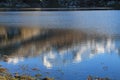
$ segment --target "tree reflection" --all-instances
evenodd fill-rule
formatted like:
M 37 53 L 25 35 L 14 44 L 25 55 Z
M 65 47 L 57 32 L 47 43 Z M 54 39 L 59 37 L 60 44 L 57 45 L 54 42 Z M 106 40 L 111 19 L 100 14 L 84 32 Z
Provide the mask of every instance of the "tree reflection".
M 4 57 L 0 59 L 3 60 L 7 61 L 6 62 L 15 64 L 21 62 L 19 61 L 24 61 L 25 58 L 29 58 L 37 56 L 39 56 L 43 63 L 43 65 L 47 67 L 47 68 L 51 68 L 57 65 L 65 65 L 71 63 L 79 63 L 83 61 L 84 60 L 92 58 L 97 55 L 101 54 L 110 53 L 119 53 L 119 47 L 118 49 L 117 44 L 115 41 L 115 37 L 104 35 L 100 35 L 96 33 L 95 33 L 95 35 L 91 34 L 88 34 L 84 32 L 79 30 L 63 29 L 43 29 L 43 31 L 39 32 L 40 30 L 39 28 L 38 35 L 32 35 L 31 32 L 29 33 L 24 34 L 24 36 L 27 35 L 31 34 L 31 37 L 25 38 L 18 38 L 20 39 L 19 42 L 16 42 L 8 45 L 7 43 L 4 47 L 2 45 L 0 48 L 1 57 Z M 32 33 L 37 32 L 34 29 Z M 10 39 L 11 41 L 9 42 L 12 42 L 12 40 Z M 29 30 L 27 31 L 29 32 Z M 6 54 L 6 58 L 5 56 Z

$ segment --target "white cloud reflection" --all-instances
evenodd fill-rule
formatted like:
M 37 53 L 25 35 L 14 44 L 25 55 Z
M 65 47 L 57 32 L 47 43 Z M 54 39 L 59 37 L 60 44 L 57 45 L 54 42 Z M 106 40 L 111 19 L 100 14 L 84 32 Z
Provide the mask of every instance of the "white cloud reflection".
M 44 56 L 43 61 L 44 67 L 45 65 L 48 69 L 49 68 L 53 67 L 51 63 L 49 61 L 46 56 Z
M 24 59 L 23 57 L 18 58 L 20 57 L 15 57 L 13 58 L 8 58 L 8 62 L 7 60 L 8 63 L 16 64 L 25 60 Z
M 83 43 L 75 44 L 77 45 L 73 44 L 70 48 L 65 48 L 60 50 L 52 49 L 52 47 L 50 51 L 43 52 L 45 51 L 43 49 L 43 51 L 36 48 L 38 47 L 33 47 L 35 48 L 34 50 L 30 48 L 31 49 L 30 52 L 23 52 L 24 54 L 19 54 L 13 57 L 9 57 L 7 60 L 7 61 L 10 65 L 11 63 L 14 64 L 18 64 L 20 62 L 24 61 L 25 56 L 28 57 L 28 56 L 30 57 L 34 57 L 40 55 L 41 60 L 42 58 L 43 65 L 47 68 L 51 68 L 55 66 L 60 66 L 61 64 L 61 66 L 72 63 L 79 63 L 87 59 L 90 59 L 99 54 L 109 53 L 113 52 L 117 53 L 118 52 L 118 48 L 116 48 L 116 44 L 114 40 L 112 38 L 109 38 L 100 40 L 94 39 L 86 39 L 88 40 L 81 42 Z M 28 51 L 28 49 L 24 48 L 26 49 L 21 51 L 26 51 L 24 50 Z M 21 57 L 19 56 L 21 55 Z
M 72 63 L 78 63 L 83 61 L 83 60 L 92 58 L 97 55 L 100 54 L 115 52 L 115 54 L 118 50 L 115 45 L 114 39 L 113 41 L 112 38 L 110 38 L 106 40 L 102 40 L 98 41 L 93 39 L 94 40 L 89 40 L 86 42 L 81 43 L 83 44 L 79 44 L 76 46 L 74 46 L 68 49 L 61 50 L 58 52 L 57 52 L 53 50 L 52 50 L 49 52 L 45 54 L 44 54 L 43 58 L 43 62 L 44 66 L 48 67 L 46 68 L 51 68 L 57 65 L 65 65 L 67 62 L 67 64 Z

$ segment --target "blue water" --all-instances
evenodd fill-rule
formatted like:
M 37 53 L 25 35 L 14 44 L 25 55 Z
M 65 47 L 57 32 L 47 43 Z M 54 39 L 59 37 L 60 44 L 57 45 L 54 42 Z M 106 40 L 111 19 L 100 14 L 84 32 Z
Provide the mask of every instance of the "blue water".
M 14 55 L 6 62 L 1 61 L 0 64 L 2 64 L 2 66 L 8 68 L 10 72 L 14 73 L 17 72 L 20 74 L 29 74 L 34 76 L 35 74 L 39 73 L 43 75 L 43 77 L 48 76 L 53 77 L 57 80 L 71 80 L 75 79 L 78 80 L 83 79 L 81 80 L 86 80 L 89 75 L 91 75 L 94 77 L 108 77 L 113 80 L 118 80 L 120 79 L 119 75 L 120 73 L 119 69 L 120 65 L 120 61 L 119 46 L 117 41 L 116 44 L 114 39 L 111 43 L 108 40 L 107 44 L 103 44 L 104 41 L 101 41 L 101 43 L 98 42 L 90 43 L 90 45 L 86 44 L 86 42 L 84 42 L 81 44 L 74 46 L 71 47 L 71 48 L 58 51 L 57 49 L 53 49 L 47 52 L 39 52 L 38 53 L 39 49 L 35 49 L 29 53 L 30 55 L 32 54 L 34 55 L 25 57 L 24 53 L 20 53 L 24 55 L 21 56 L 21 58 L 17 52 L 15 56 Z M 31 50 L 33 46 L 38 46 L 36 45 L 31 45 L 30 47 L 29 45 L 29 50 Z M 33 68 L 37 68 L 37 70 L 33 70 Z M 96 52 L 93 52 L 93 50 L 96 50 Z M 34 53 L 35 53 L 38 52 L 37 54 L 33 54 Z M 26 46 L 22 47 L 25 48 L 26 48 Z M 26 67 L 24 70 L 23 67 Z M 98 46 L 100 47 L 97 47 Z M 19 50 L 18 51 L 19 53 Z
M 112 80 L 120 80 L 120 75 L 119 77 L 120 71 L 120 42 L 119 38 L 120 30 L 119 32 L 120 20 L 120 11 L 109 10 L 107 11 L 72 11 L 66 12 L 68 11 L 51 12 L 45 11 L 41 12 L 37 11 L 33 12 L 0 12 L 0 25 L 3 26 L 14 26 L 18 27 L 21 26 L 36 27 L 45 28 L 43 27 L 50 28 L 72 28 L 80 30 L 86 31 L 86 33 L 92 33 L 96 32 L 100 34 L 101 35 L 104 33 L 108 35 L 109 36 L 115 36 L 117 35 L 119 37 L 107 37 L 107 39 L 104 39 L 104 37 L 100 37 L 100 40 L 97 41 L 95 38 L 85 40 L 78 44 L 72 45 L 68 48 L 65 48 L 61 50 L 54 48 L 48 51 L 43 51 L 39 48 L 36 47 L 41 44 L 37 44 L 31 43 L 33 44 L 27 46 L 23 46 L 15 52 L 10 54 L 9 56 L 11 55 L 13 56 L 9 58 L 8 62 L 3 62 L 5 61 L 1 60 L 0 63 L 3 67 L 9 68 L 8 69 L 11 73 L 17 72 L 20 74 L 27 74 L 34 75 L 40 72 L 43 76 L 47 76 L 55 78 L 55 80 L 86 80 L 89 75 L 93 76 L 94 77 L 107 77 L 111 79 Z M 20 67 L 26 67 L 26 69 L 25 70 Z M 39 70 L 33 70 L 33 68 L 37 68 Z M 28 55 L 24 55 L 24 53 L 29 53 Z M 22 52 L 21 55 L 19 54 L 21 51 L 22 48 Z
M 52 27 L 62 28 L 60 27 L 65 28 L 75 28 L 90 29 L 91 31 L 98 30 L 100 33 L 101 31 L 104 32 L 119 33 L 120 17 L 119 19 L 120 15 L 119 16 L 120 12 L 119 10 L 110 10 L 104 11 L 106 10 L 102 11 L 102 10 L 100 11 L 67 11 L 69 12 L 65 11 L 56 11 L 52 12 L 46 11 L 36 11 L 32 12 L 34 11 L 24 12 L 25 11 L 19 12 L 0 12 L 0 23 L 1 25 L 22 26 L 30 26 L 28 27 L 32 26 L 47 27 L 54 28 Z M 92 26 L 92 30 L 91 28 Z

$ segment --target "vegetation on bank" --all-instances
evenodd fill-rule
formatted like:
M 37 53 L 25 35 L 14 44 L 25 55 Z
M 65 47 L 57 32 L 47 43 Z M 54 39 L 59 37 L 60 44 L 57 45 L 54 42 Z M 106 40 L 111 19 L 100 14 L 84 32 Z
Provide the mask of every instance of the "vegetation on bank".
M 10 8 L 88 8 L 93 7 L 91 8 L 98 7 L 109 7 L 117 9 L 120 9 L 120 0 L 0 0 L 0 8 L 7 8 L 5 7 Z
M 6 68 L 4 68 L 0 67 L 0 80 L 55 80 L 55 79 L 47 77 L 43 78 L 41 78 L 41 74 L 36 74 L 35 76 L 25 75 L 19 75 L 18 73 L 14 73 L 14 75 L 11 74 L 11 72 L 10 74 Z M 107 77 L 101 78 L 103 77 L 97 77 L 89 75 L 87 78 L 87 80 L 111 80 L 111 79 Z
M 36 74 L 35 76 L 25 75 L 20 75 L 17 73 L 14 74 L 14 75 L 9 72 L 8 71 L 6 68 L 0 67 L 0 80 L 55 80 L 53 78 L 45 77 L 46 78 L 41 78 L 41 74 Z

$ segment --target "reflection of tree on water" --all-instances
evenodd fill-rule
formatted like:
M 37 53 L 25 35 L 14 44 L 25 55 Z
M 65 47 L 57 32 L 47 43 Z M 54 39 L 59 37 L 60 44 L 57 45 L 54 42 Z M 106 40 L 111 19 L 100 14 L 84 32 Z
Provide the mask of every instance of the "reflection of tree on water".
M 65 29 L 46 29 L 45 32 L 34 37 L 32 37 L 28 39 L 22 40 L 11 45 L 11 44 L 0 48 L 0 52 L 2 57 L 4 56 L 2 55 L 7 55 L 8 57 L 9 58 L 5 61 L 12 63 L 17 63 L 24 60 L 24 58 L 33 57 L 40 55 L 40 56 L 42 60 L 44 65 L 49 68 L 58 65 L 64 65 L 72 62 L 77 63 L 82 61 L 83 60 L 91 58 L 96 55 L 98 54 L 105 53 L 117 52 L 116 43 L 115 45 L 114 39 L 110 38 L 111 37 L 100 36 L 98 35 L 97 37 L 92 35 L 88 36 L 87 35 L 85 32 L 77 30 Z M 28 35 L 27 32 L 26 34 Z M 31 34 L 31 31 L 30 32 Z
M 85 35 L 81 32 L 74 32 L 74 30 L 57 29 L 46 29 L 42 31 L 40 30 L 42 29 L 34 28 L 36 29 L 32 28 L 18 28 L 17 31 L 21 30 L 20 33 L 20 35 L 16 35 L 16 29 L 9 29 L 8 32 L 9 32 L 11 36 L 12 34 L 12 39 L 8 39 L 10 38 L 8 37 L 7 36 L 8 40 L 3 40 L 1 43 L 0 47 L 0 51 L 1 55 L 13 56 L 26 57 L 31 56 L 38 55 L 40 52 L 49 50 L 52 47 L 60 48 L 64 47 L 68 47 L 67 46 L 72 44 L 75 39 L 75 42 L 78 42 L 80 40 L 82 40 L 82 36 L 81 36 L 82 34 Z M 5 31 L 5 33 L 2 35 L 8 36 Z M 78 33 L 80 35 L 75 35 Z M 33 53 L 35 54 L 31 54 L 31 52 Z M 77 39 L 78 41 L 76 41 Z

